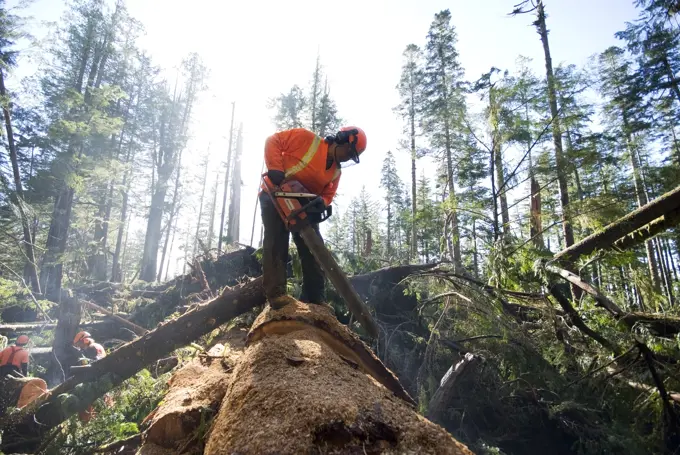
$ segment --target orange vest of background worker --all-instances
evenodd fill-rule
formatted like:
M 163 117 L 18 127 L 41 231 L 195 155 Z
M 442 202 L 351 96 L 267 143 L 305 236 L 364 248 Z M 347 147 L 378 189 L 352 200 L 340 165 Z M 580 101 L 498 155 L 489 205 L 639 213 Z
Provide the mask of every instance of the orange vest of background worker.
M 3 377 L 9 374 L 13 374 L 18 373 L 28 377 L 28 371 L 29 353 L 25 346 L 29 341 L 29 337 L 25 335 L 20 335 L 16 340 L 15 346 L 9 346 L 0 352 L 0 376 Z
M 336 193 L 341 173 L 341 163 L 351 160 L 358 164 L 360 154 L 366 149 L 367 139 L 363 130 L 357 127 L 351 126 L 342 128 L 336 135 L 323 138 L 306 129 L 298 128 L 279 132 L 267 138 L 264 153 L 267 175 L 273 184 L 278 186 L 285 181 L 295 180 L 301 183 L 308 192 L 319 195 L 307 209 L 308 213 L 323 213 L 331 203 Z M 264 233 L 263 246 L 263 284 L 266 297 L 273 308 L 279 309 L 291 301 L 287 296 L 286 275 L 286 264 L 288 260 L 289 232 L 266 192 L 262 191 L 260 197 Z M 320 304 L 325 301 L 325 275 L 298 233 L 294 233 L 293 238 L 301 261 L 303 276 L 302 292 L 299 300 L 309 303 Z M 320 236 L 318 222 L 311 225 Z
M 95 342 L 93 338 L 87 338 L 82 341 L 84 346 L 83 350 L 83 354 L 89 359 L 93 361 L 99 360 L 106 357 L 106 352 L 104 348 L 101 344 Z
M 104 348 L 101 344 L 95 342 L 94 339 L 89 336 L 85 336 L 78 339 L 74 344 L 80 347 L 84 356 L 91 361 L 96 361 L 106 357 L 106 352 Z M 78 416 L 81 422 L 88 423 L 96 414 L 94 408 L 91 404 L 87 409 L 78 413 Z M 111 399 L 105 394 L 104 399 L 107 405 L 110 405 Z M 87 332 L 81 332 L 76 337 L 82 333 L 89 335 Z

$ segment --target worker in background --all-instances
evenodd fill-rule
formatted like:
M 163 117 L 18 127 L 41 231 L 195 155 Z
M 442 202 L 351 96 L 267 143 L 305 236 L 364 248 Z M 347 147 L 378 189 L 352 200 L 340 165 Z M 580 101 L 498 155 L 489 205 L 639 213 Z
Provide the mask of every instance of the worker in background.
M 341 164 L 351 160 L 358 164 L 360 154 L 366 150 L 367 136 L 361 128 L 350 126 L 342 128 L 336 135 L 322 138 L 307 129 L 299 128 L 278 132 L 267 138 L 265 145 L 264 156 L 268 177 L 274 185 L 279 186 L 287 180 L 297 180 L 310 192 L 317 195 L 307 210 L 308 214 L 322 214 L 331 203 L 336 193 L 341 174 Z M 264 229 L 263 250 L 263 280 L 265 294 L 272 308 L 280 309 L 292 300 L 287 296 L 286 275 L 286 264 L 288 260 L 289 233 L 268 195 L 263 191 L 259 194 Z M 319 304 L 325 302 L 325 275 L 299 234 L 294 233 L 293 237 L 302 264 L 303 278 L 302 292 L 300 300 L 308 303 Z M 318 223 L 311 224 L 321 239 Z
M 106 357 L 106 352 L 104 348 L 101 344 L 95 342 L 94 338 L 88 337 L 83 339 L 83 344 L 84 348 L 82 349 L 83 355 L 91 361 L 99 360 Z
M 25 347 L 29 342 L 29 337 L 26 335 L 20 335 L 16 340 L 15 345 L 6 348 L 0 352 L 0 377 L 4 377 L 9 374 L 16 375 L 17 373 L 27 377 L 28 375 L 29 352 Z
M 106 352 L 103 346 L 95 341 L 88 332 L 79 332 L 74 340 L 74 346 L 78 347 L 84 357 L 81 362 L 91 363 L 106 357 Z M 92 404 L 88 408 L 78 413 L 79 420 L 84 423 L 87 423 L 97 415 Z M 109 406 L 113 403 L 109 395 L 108 394 L 103 397 L 105 403 Z

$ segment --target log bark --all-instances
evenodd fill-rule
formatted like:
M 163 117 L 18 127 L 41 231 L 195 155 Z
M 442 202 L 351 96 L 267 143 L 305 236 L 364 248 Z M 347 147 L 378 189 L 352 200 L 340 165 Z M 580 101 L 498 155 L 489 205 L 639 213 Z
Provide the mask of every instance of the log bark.
M 148 365 L 196 339 L 237 316 L 265 303 L 265 298 L 262 288 L 262 280 L 259 278 L 237 288 L 228 288 L 218 297 L 189 311 L 177 319 L 166 322 L 144 336 L 122 346 L 87 368 L 79 369 L 78 373 L 51 391 L 49 399 L 36 405 L 17 415 L 13 415 L 0 422 L 0 428 L 11 426 L 15 433 L 19 433 L 28 441 L 40 438 L 71 415 L 85 409 L 94 401 Z M 14 446 L 12 450 L 28 451 L 31 447 Z M 84 387 L 74 391 L 75 386 L 85 382 Z
M 656 220 L 668 214 L 669 219 L 674 219 L 675 214 L 680 210 L 680 185 L 678 187 L 612 223 L 581 241 L 559 252 L 554 256 L 554 260 L 574 261 L 583 255 L 587 255 L 598 249 L 610 248 L 616 241 Z

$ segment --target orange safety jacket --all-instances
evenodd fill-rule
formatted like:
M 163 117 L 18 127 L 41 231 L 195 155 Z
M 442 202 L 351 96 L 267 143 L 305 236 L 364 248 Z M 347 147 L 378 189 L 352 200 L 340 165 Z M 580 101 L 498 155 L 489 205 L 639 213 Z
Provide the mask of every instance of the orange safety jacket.
M 29 361 L 29 353 L 23 346 L 9 346 L 0 352 L 0 366 L 4 370 L 14 366 L 16 371 L 20 372 L 24 372 Z
M 322 197 L 327 207 L 330 205 L 336 193 L 341 173 L 340 169 L 335 161 L 327 170 L 326 166 L 329 144 L 322 138 L 310 131 L 303 128 L 296 128 L 276 133 L 267 138 L 265 145 L 265 163 L 268 170 L 284 171 L 286 180 L 297 180 L 310 192 Z
M 101 344 L 97 343 L 93 343 L 86 347 L 84 351 L 86 357 L 92 360 L 99 360 L 106 357 L 106 352 L 104 348 Z

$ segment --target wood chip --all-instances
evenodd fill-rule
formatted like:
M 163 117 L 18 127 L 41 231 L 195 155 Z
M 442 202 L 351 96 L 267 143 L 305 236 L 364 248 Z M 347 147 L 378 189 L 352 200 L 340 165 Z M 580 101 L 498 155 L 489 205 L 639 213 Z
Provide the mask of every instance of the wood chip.
M 298 366 L 304 363 L 305 359 L 300 357 L 288 356 L 286 358 L 289 364 L 293 366 Z
M 358 364 L 352 360 L 341 355 L 340 354 L 340 358 L 354 369 L 358 369 Z

